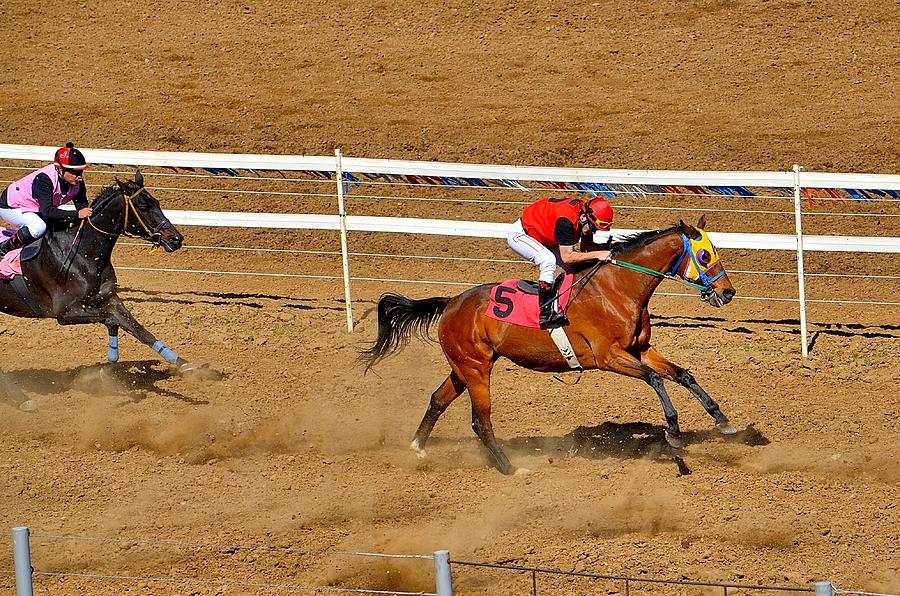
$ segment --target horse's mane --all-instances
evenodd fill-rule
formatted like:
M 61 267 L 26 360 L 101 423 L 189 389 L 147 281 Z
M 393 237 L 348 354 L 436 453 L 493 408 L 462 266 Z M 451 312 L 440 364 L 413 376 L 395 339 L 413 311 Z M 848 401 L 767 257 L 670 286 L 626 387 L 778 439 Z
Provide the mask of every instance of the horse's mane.
M 626 236 L 620 240 L 611 242 L 609 248 L 612 257 L 616 257 L 635 249 L 639 248 L 660 237 L 661 236 L 677 230 L 677 225 L 665 229 L 640 232 Z
M 98 209 L 102 207 L 110 200 L 122 191 L 117 184 L 111 184 L 104 187 L 100 190 L 91 203 L 91 207 L 94 209 Z

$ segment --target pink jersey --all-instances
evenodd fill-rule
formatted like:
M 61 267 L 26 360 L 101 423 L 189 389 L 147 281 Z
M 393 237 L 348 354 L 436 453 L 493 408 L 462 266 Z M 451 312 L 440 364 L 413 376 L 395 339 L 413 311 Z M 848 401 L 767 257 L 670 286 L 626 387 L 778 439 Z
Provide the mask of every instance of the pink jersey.
M 24 212 L 40 212 L 40 206 L 38 200 L 32 196 L 32 186 L 35 177 L 42 173 L 46 174 L 53 184 L 53 193 L 52 200 L 55 207 L 70 202 L 77 196 L 81 186 L 77 184 L 70 185 L 65 195 L 61 192 L 59 175 L 54 164 L 50 164 L 12 183 L 7 190 L 7 202 L 10 208 L 17 208 Z

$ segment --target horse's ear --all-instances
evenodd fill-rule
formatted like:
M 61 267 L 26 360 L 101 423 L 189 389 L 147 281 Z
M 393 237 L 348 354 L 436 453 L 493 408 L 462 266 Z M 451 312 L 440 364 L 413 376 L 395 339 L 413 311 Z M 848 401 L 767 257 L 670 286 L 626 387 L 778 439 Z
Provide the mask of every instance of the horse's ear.
M 114 176 L 114 181 L 117 186 L 121 189 L 123 188 L 123 185 L 121 180 L 116 176 Z
M 691 238 L 697 239 L 701 237 L 701 234 L 694 227 L 689 224 L 687 224 L 681 219 L 678 226 L 680 229 L 681 233 Z
M 706 216 L 704 213 L 700 218 L 696 226 L 698 228 L 702 230 L 705 230 L 706 226 Z
M 138 170 L 136 170 L 135 176 L 134 178 L 135 182 L 138 186 L 143 187 L 144 185 L 144 179 L 142 173 Z

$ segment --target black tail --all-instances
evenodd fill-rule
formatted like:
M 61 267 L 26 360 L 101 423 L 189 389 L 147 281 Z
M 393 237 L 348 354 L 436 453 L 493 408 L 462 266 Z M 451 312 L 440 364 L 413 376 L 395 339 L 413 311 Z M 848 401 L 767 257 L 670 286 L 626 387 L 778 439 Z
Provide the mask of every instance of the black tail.
M 412 300 L 397 294 L 390 293 L 382 295 L 377 305 L 378 335 L 374 345 L 361 353 L 360 358 L 366 362 L 366 371 L 382 359 L 408 343 L 413 333 L 423 338 L 428 339 L 428 329 L 444 310 L 450 299 L 449 297 L 436 297 L 419 300 Z

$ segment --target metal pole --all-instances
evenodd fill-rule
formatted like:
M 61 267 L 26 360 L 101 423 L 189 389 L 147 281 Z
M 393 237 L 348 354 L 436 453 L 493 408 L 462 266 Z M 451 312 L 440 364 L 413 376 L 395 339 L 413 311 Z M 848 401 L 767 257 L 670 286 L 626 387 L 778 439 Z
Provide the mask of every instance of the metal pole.
M 17 527 L 12 530 L 12 540 L 16 586 L 16 596 L 33 596 L 32 577 L 32 571 L 30 552 L 30 542 L 29 540 L 30 532 L 28 527 Z
M 830 581 L 819 581 L 815 583 L 815 596 L 833 596 L 834 592 L 833 585 Z
M 341 246 L 345 297 L 348 332 L 352 333 L 354 326 L 354 322 L 352 313 L 350 283 L 348 249 L 346 214 L 343 192 L 343 182 L 341 152 L 339 148 L 335 150 L 336 162 L 336 170 L 337 190 L 341 239 Z
M 798 289 L 800 308 L 800 320 L 802 347 L 802 355 L 805 359 L 808 355 L 805 288 L 804 257 L 800 197 L 800 173 L 801 167 L 795 164 L 793 168 L 794 176 L 794 197 L 795 219 L 797 242 Z
M 452 576 L 449 558 L 449 550 L 440 550 L 433 553 L 434 558 L 435 582 L 436 592 L 437 596 L 453 596 L 452 580 Z

